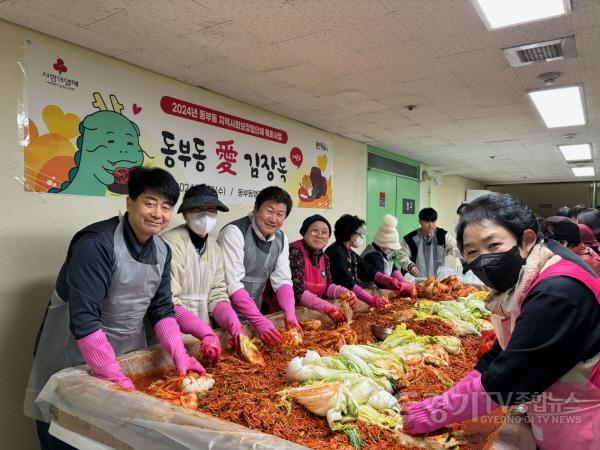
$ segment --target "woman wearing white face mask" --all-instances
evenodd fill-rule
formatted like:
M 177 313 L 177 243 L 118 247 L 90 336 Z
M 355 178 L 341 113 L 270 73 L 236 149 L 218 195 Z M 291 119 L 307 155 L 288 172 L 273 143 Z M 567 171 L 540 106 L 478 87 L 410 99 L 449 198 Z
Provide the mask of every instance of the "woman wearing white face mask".
M 403 296 L 412 296 L 414 292 L 414 286 L 406 280 L 394 262 L 394 254 L 401 248 L 397 228 L 398 221 L 396 217 L 391 215 L 385 215 L 382 223 L 376 232 L 372 243 L 367 246 L 361 255 L 364 261 L 378 271 L 373 281 L 366 286 L 371 287 L 377 286 L 396 291 Z M 380 273 L 389 277 L 387 278 L 381 277 Z
M 186 223 L 166 232 L 162 237 L 169 245 L 172 251 L 172 274 L 171 285 L 177 320 L 183 333 L 191 334 L 202 341 L 201 351 L 209 359 L 216 360 L 220 356 L 221 347 L 209 324 L 211 316 L 216 323 L 227 330 L 231 336 L 230 345 L 237 347 L 242 329 L 241 323 L 230 305 L 224 277 L 223 258 L 221 249 L 214 239 L 208 236 L 217 223 L 217 211 L 227 212 L 229 209 L 218 199 L 217 192 L 209 186 L 203 184 L 189 188 L 185 194 L 178 212 L 183 213 Z
M 359 279 L 364 282 L 390 282 L 391 278 L 368 264 L 352 249 L 361 247 L 364 243 L 366 232 L 365 221 L 355 216 L 345 214 L 338 219 L 334 226 L 334 235 L 336 240 L 325 252 L 329 258 L 330 262 L 331 276 L 333 283 L 344 287 L 354 292 L 358 299 L 374 307 L 384 307 L 388 302 L 384 297 L 374 296 L 357 284 Z

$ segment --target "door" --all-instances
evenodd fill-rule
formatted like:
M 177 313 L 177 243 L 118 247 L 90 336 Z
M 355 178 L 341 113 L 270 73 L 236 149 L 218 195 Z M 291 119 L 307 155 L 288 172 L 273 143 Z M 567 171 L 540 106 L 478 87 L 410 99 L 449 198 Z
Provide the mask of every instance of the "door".
M 419 198 L 420 194 L 419 182 L 414 179 L 396 175 L 374 169 L 368 169 L 367 216 L 367 237 L 366 244 L 371 243 L 374 235 L 386 214 L 394 215 L 398 220 L 398 233 L 401 238 L 418 227 Z
M 398 220 L 398 231 L 401 238 L 412 231 L 419 227 L 418 221 L 420 190 L 419 182 L 416 180 L 399 176 L 396 176 L 396 196 L 397 200 L 396 209 L 396 216 Z
M 366 243 L 370 244 L 375 233 L 382 222 L 383 218 L 386 214 L 396 215 L 397 201 L 396 195 L 397 185 L 396 176 L 391 174 L 372 169 L 368 169 L 367 215 L 367 232 Z

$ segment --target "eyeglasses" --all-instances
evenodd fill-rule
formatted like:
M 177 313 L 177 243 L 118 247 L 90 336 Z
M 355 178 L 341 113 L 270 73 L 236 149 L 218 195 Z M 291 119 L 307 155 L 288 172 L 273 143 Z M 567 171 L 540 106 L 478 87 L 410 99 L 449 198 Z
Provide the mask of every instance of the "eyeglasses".
M 323 237 L 328 238 L 330 235 L 329 231 L 326 230 L 321 232 L 317 229 L 311 229 L 309 232 L 312 236 L 317 237 Z

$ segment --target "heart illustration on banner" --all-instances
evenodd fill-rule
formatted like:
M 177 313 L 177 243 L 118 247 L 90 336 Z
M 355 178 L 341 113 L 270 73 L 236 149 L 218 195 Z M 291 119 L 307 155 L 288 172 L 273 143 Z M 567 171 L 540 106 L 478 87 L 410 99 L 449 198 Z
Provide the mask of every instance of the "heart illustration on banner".
M 303 155 L 301 149 L 297 147 L 293 147 L 290 152 L 290 157 L 292 164 L 298 168 L 299 169 L 303 161 Z
M 68 70 L 67 66 L 64 63 L 63 59 L 60 58 L 59 57 L 53 65 L 54 70 L 58 71 L 60 73 L 58 74 L 66 73 Z
M 49 132 L 63 137 L 68 140 L 73 138 L 79 135 L 79 127 L 80 119 L 76 114 L 70 113 L 65 113 L 58 105 L 47 105 L 42 112 L 42 118 Z
M 142 107 L 137 105 L 137 103 L 134 103 L 132 107 L 132 108 L 134 115 L 135 115 L 139 114 L 142 110 Z

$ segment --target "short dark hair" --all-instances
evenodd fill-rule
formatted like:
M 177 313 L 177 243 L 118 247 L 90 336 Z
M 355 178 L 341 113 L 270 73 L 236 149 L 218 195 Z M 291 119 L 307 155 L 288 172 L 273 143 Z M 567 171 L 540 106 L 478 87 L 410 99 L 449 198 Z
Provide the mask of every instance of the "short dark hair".
M 419 216 L 418 216 L 420 221 L 437 221 L 438 217 L 438 214 L 436 210 L 430 207 L 426 208 L 424 208 L 419 212 Z
M 511 194 L 493 193 L 478 197 L 470 202 L 463 210 L 456 228 L 458 246 L 461 252 L 463 251 L 463 234 L 466 226 L 472 224 L 478 224 L 487 220 L 506 228 L 509 232 L 515 236 L 518 245 L 521 244 L 523 234 L 525 230 L 530 229 L 536 232 L 538 242 L 542 237 L 538 221 L 533 212 L 525 203 Z
M 600 213 L 598 210 L 591 208 L 586 208 L 579 213 L 577 217 L 577 223 L 584 224 L 591 228 L 597 240 L 600 235 Z
M 562 216 L 553 216 L 540 220 L 541 227 L 543 232 L 547 238 L 559 241 L 567 241 L 568 245 L 575 246 L 581 242 L 581 236 L 578 224 L 571 220 L 570 218 Z
M 573 206 L 570 211 L 569 217 L 576 219 L 578 219 L 579 214 L 585 211 L 591 210 L 593 208 L 588 208 L 584 205 L 582 204 L 578 204 L 574 206 Z
M 335 222 L 334 227 L 334 234 L 336 241 L 341 242 L 346 242 L 350 240 L 352 236 L 360 227 L 365 225 L 367 223 L 356 215 L 344 214 Z
M 278 203 L 282 203 L 286 205 L 286 218 L 288 217 L 292 209 L 293 204 L 290 195 L 286 191 L 281 188 L 277 186 L 269 186 L 260 191 L 255 201 L 255 210 L 258 210 L 263 203 L 270 200 L 274 201 Z
M 140 166 L 132 169 L 129 175 L 128 188 L 128 192 L 129 196 L 132 200 L 136 200 L 138 196 L 148 191 L 156 193 L 163 196 L 173 206 L 177 203 L 180 193 L 179 186 L 173 176 L 165 170 L 160 168 L 152 168 Z
M 463 210 L 466 206 L 469 203 L 465 202 L 462 202 L 458 207 L 456 211 L 456 214 L 460 216 Z

